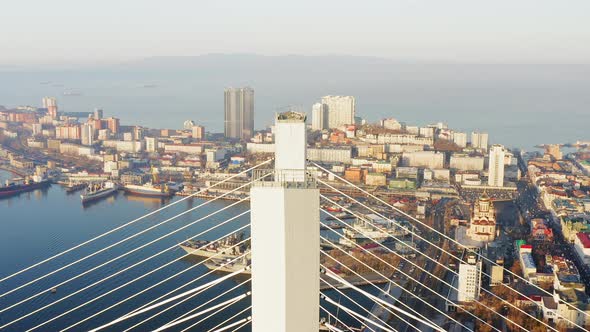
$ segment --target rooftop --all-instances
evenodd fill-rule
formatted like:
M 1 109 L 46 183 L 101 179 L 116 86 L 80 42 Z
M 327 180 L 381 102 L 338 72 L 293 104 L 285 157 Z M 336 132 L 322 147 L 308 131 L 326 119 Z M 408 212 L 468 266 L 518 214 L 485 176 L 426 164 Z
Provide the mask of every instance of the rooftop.
M 305 122 L 307 116 L 303 113 L 291 111 L 286 111 L 288 112 L 279 113 L 277 116 L 277 120 L 283 122 Z
M 543 305 L 544 307 L 550 310 L 557 310 L 557 304 L 551 296 L 544 296 L 542 297 Z
M 576 235 L 584 247 L 585 248 L 590 248 L 590 235 L 587 233 L 577 233 Z

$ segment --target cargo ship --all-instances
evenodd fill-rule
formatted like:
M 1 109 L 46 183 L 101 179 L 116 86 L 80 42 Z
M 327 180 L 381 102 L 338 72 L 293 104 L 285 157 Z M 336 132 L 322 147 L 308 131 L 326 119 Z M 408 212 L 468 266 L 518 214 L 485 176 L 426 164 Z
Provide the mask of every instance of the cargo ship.
M 130 194 L 145 196 L 156 197 L 169 197 L 173 195 L 174 191 L 170 189 L 167 185 L 155 185 L 152 183 L 147 183 L 142 185 L 138 185 L 128 184 L 123 186 L 124 191 Z
M 76 183 L 78 184 L 69 183 L 65 188 L 67 194 L 71 194 L 77 191 L 84 189 L 86 186 L 86 184 L 82 183 Z
M 37 176 L 33 176 L 32 178 L 20 179 L 14 179 L 11 181 L 7 180 L 4 186 L 0 187 L 0 197 L 7 197 L 15 195 L 24 192 L 32 191 L 33 190 L 47 187 L 50 185 L 50 181 L 41 177 Z M 15 182 L 22 180 L 22 183 Z
M 83 204 L 105 197 L 109 196 L 115 193 L 118 189 L 118 185 L 111 181 L 107 181 L 102 183 L 90 183 L 84 193 L 80 196 Z

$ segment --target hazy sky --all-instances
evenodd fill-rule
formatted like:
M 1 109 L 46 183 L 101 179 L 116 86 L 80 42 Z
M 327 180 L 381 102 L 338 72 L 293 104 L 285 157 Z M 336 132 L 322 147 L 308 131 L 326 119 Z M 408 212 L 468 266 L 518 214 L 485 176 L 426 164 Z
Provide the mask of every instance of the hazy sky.
M 590 0 L 480 0 L 394 0 L 372 1 L 322 0 L 270 1 L 256 0 L 243 1 L 219 0 L 106 0 L 96 1 L 74 0 L 5 0 L 0 10 L 0 65 L 14 65 L 32 63 L 100 63 L 163 55 L 196 55 L 210 53 L 254 53 L 270 55 L 294 54 L 311 55 L 336 54 L 377 56 L 402 60 L 476 62 L 590 63 Z

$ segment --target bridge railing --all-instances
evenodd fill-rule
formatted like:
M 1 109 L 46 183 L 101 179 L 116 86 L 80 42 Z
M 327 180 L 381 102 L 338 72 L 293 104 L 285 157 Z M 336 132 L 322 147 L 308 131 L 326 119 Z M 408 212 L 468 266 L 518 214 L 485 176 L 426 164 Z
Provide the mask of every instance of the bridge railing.
M 317 183 L 315 175 L 312 171 L 297 169 L 283 169 L 279 170 L 275 169 L 256 169 L 252 171 L 253 186 L 279 186 L 291 188 L 317 188 Z

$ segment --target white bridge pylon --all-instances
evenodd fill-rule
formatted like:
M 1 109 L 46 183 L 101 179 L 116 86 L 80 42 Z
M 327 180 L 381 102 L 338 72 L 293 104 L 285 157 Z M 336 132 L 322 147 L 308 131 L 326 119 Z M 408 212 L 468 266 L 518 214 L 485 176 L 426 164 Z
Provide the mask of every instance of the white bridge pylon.
M 275 169 L 271 171 L 271 181 L 254 182 L 251 189 L 252 303 L 252 327 L 254 332 L 317 332 L 319 328 L 319 263 L 320 251 L 319 222 L 320 218 L 319 199 L 319 191 L 314 180 L 306 173 L 306 138 L 305 115 L 294 112 L 277 114 L 275 130 Z

